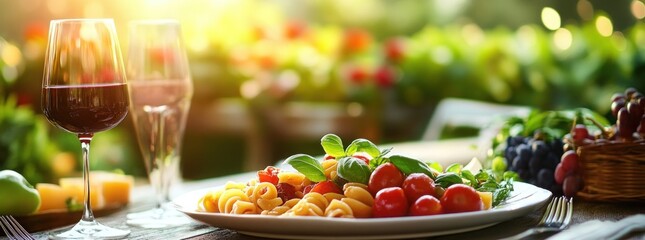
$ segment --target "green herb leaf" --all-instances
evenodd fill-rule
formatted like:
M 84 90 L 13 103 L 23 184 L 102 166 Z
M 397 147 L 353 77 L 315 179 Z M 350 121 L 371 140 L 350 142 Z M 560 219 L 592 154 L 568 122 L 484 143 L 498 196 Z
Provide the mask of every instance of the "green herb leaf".
M 327 180 L 322 166 L 316 159 L 311 156 L 304 154 L 297 154 L 292 156 L 291 156 L 285 160 L 285 163 L 289 164 L 295 169 L 299 172 L 303 174 L 310 180 L 314 182 L 319 182 Z
M 475 176 L 476 179 L 480 182 L 484 182 L 488 180 L 490 176 L 488 172 L 483 170 L 480 170 Z
M 327 134 L 321 138 L 321 144 L 326 154 L 337 158 L 340 157 L 346 156 L 345 153 L 343 146 L 342 141 L 337 135 L 333 134 Z
M 443 172 L 443 168 L 441 164 L 437 162 L 432 162 L 428 164 L 430 168 L 436 170 L 438 172 Z
M 65 202 L 68 212 L 73 212 L 82 210 L 84 206 L 80 203 L 75 200 L 75 199 L 70 197 L 65 200 Z
M 342 157 L 338 162 L 337 172 L 340 177 L 349 181 L 350 182 L 356 182 L 366 184 L 368 183 L 371 172 L 368 165 L 362 160 L 354 157 Z
M 391 152 L 393 148 L 391 147 L 389 148 L 383 149 L 380 154 L 380 156 L 384 156 Z
M 376 145 L 371 142 L 371 141 L 364 139 L 360 138 L 362 139 L 357 139 L 352 142 L 347 148 L 345 152 L 347 156 L 352 156 L 354 153 L 359 152 L 364 152 L 368 154 L 373 158 L 377 157 L 381 155 L 381 152 Z
M 469 181 L 469 185 L 476 188 L 478 184 L 478 182 L 474 175 L 469 171 L 471 170 L 463 170 L 461 173 L 461 177 Z
M 381 156 L 376 157 L 369 161 L 369 167 L 372 169 L 374 169 L 380 165 L 385 163 L 390 161 L 389 160 L 389 159 L 381 155 Z
M 423 173 L 434 179 L 436 176 L 427 164 L 419 160 L 403 156 L 397 155 L 393 155 L 389 157 L 389 161 L 391 162 L 400 170 L 406 175 L 413 173 Z
M 456 174 L 451 172 L 441 174 L 435 178 L 435 184 L 438 184 L 444 188 L 446 188 L 450 186 L 451 185 L 456 184 L 463 183 L 463 181 L 461 177 Z
M 509 180 L 501 182 L 498 187 L 493 193 L 493 201 L 492 205 L 495 206 L 499 205 L 501 203 L 509 197 L 511 192 L 513 191 L 513 179 L 509 179 Z
M 463 167 L 463 165 L 461 164 L 455 163 L 446 168 L 446 172 L 450 172 L 459 174 L 461 171 Z

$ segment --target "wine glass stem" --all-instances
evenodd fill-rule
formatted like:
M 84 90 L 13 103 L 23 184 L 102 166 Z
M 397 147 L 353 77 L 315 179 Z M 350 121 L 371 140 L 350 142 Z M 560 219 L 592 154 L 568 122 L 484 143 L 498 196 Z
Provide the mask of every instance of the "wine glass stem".
M 90 179 L 89 175 L 90 171 L 89 166 L 89 155 L 90 145 L 93 135 L 94 134 L 89 133 L 85 134 L 79 134 L 78 137 L 80 141 L 82 150 L 83 164 L 83 170 L 84 192 L 84 208 L 82 217 L 81 221 L 92 222 L 95 220 L 91 207 Z
M 156 199 L 156 207 L 161 208 L 163 203 L 165 203 L 169 197 L 169 178 L 165 175 L 169 174 L 166 159 L 167 158 L 165 148 L 166 143 L 165 134 L 165 116 L 167 109 L 166 107 L 157 107 L 151 112 L 155 129 L 151 135 L 150 167 L 151 166 L 150 172 L 151 178 L 158 178 L 156 179 L 151 179 L 151 183 L 155 191 Z M 156 174 L 152 173 L 156 170 Z

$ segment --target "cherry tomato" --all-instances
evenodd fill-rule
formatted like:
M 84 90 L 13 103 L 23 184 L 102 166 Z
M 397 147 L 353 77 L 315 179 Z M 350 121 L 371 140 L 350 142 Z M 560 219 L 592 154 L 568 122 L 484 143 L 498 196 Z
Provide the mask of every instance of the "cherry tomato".
M 309 193 L 315 185 L 316 184 L 309 184 L 311 185 L 304 186 L 302 190 L 302 193 L 305 194 Z
M 328 181 L 323 181 L 318 183 L 314 185 L 310 192 L 316 192 L 322 194 L 328 193 L 331 192 L 336 193 L 343 194 L 342 190 L 332 181 L 330 180 L 326 180 Z
M 378 166 L 371 174 L 368 184 L 368 191 L 374 195 L 380 190 L 389 187 L 400 187 L 404 180 L 404 176 L 402 172 L 393 164 L 389 162 Z
M 442 207 L 440 201 L 436 198 L 430 195 L 423 195 L 414 202 L 410 207 L 409 211 L 409 215 L 414 216 L 434 215 L 443 213 Z
M 388 187 L 378 191 L 374 200 L 374 204 L 372 209 L 373 217 L 398 217 L 407 215 L 408 205 L 409 205 L 404 192 L 400 187 Z
M 325 154 L 323 158 L 323 160 L 330 160 L 337 159 L 333 156 L 329 155 Z
M 434 185 L 434 181 L 430 177 L 425 174 L 421 173 L 413 173 L 406 177 L 402 184 L 402 189 L 403 189 L 410 204 L 414 203 L 417 199 L 424 195 L 430 195 L 435 196 Z
M 367 164 L 369 165 L 369 163 L 371 158 L 372 157 L 364 153 L 356 153 L 351 157 L 357 158 L 363 161 Z
M 277 185 L 279 180 L 278 176 L 279 170 L 280 169 L 272 166 L 268 166 L 263 170 L 261 170 L 257 172 L 258 178 L 260 182 L 269 182 L 275 185 Z
M 455 184 L 448 187 L 445 191 L 440 201 L 444 212 L 449 213 L 453 213 L 475 211 L 479 211 L 483 209 L 483 203 L 479 195 L 474 188 L 464 184 Z

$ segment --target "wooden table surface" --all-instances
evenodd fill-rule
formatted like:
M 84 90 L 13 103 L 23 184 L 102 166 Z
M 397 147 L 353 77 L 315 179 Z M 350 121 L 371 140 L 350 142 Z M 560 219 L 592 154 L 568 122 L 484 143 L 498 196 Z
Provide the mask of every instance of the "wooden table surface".
M 146 210 L 153 206 L 152 190 L 148 185 L 136 187 L 133 193 L 131 204 L 121 210 L 99 218 L 98 221 L 106 225 L 119 228 L 128 228 L 132 231 L 127 239 L 192 239 L 196 240 L 209 239 L 218 239 L 241 240 L 264 239 L 256 237 L 240 234 L 234 231 L 226 229 L 221 229 L 205 225 L 195 221 L 189 225 L 174 228 L 162 229 L 142 229 L 127 226 L 124 221 L 126 213 Z M 577 200 L 574 205 L 572 225 L 591 220 L 607 220 L 616 221 L 635 214 L 645 214 L 645 203 L 641 202 L 633 203 L 609 203 L 593 202 Z M 424 159 L 436 157 L 441 161 L 453 162 L 461 158 L 464 163 L 478 153 L 462 150 L 470 147 L 464 145 L 476 143 L 472 140 L 436 143 L 413 143 L 397 144 L 399 153 L 406 154 Z M 426 238 L 425 239 L 459 240 L 468 239 L 497 239 L 511 236 L 536 225 L 544 211 L 544 207 L 527 215 L 478 230 L 462 233 Z M 172 195 L 176 196 L 189 191 L 203 188 L 220 186 L 229 181 L 245 182 L 255 176 L 255 172 L 248 172 L 239 174 L 197 181 L 184 182 L 172 188 Z M 34 233 L 36 239 L 46 239 L 51 230 Z M 626 239 L 645 239 L 645 233 L 630 234 Z M 452 149 L 448 159 L 440 156 L 445 156 L 447 149 Z M 533 239 L 542 239 L 550 235 L 538 235 Z M 461 146 L 462 151 L 454 152 L 455 146 Z

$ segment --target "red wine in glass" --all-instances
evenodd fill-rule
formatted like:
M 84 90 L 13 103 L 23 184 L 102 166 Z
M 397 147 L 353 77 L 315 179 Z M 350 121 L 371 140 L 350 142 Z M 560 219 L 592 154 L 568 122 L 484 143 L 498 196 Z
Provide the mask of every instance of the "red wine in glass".
M 47 86 L 43 88 L 42 99 L 42 104 L 44 113 L 51 122 L 58 127 L 75 134 L 90 133 L 94 133 L 111 129 L 120 123 L 126 117 L 128 110 L 128 95 L 126 83 L 113 83 L 111 84 L 77 85 Z

